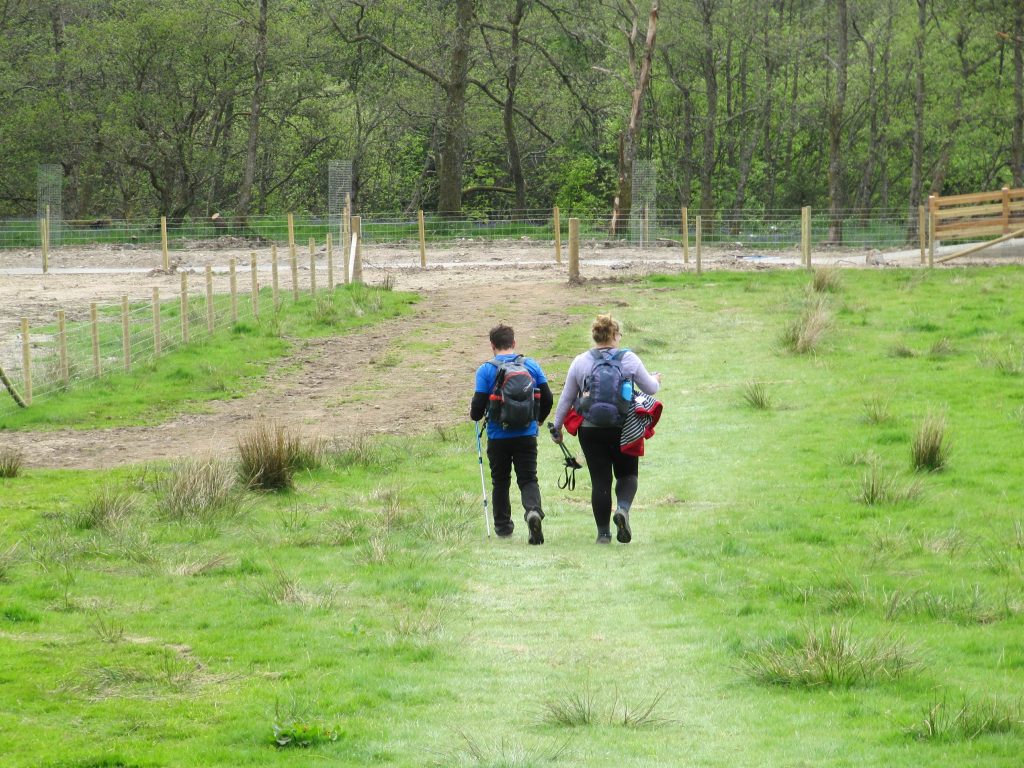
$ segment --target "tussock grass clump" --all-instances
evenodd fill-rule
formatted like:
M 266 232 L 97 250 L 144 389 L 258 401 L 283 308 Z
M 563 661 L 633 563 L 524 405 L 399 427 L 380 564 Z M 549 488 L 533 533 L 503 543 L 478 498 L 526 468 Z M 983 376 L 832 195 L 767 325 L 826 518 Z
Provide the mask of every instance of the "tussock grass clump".
M 533 768 L 558 761 L 568 746 L 568 742 L 553 748 L 535 747 L 525 747 L 520 744 L 504 739 L 498 744 L 491 746 L 477 740 L 463 731 L 458 732 L 464 743 L 460 754 L 446 756 L 445 765 L 479 768 Z
M 956 350 L 949 338 L 943 337 L 932 344 L 928 353 L 930 357 L 936 358 L 947 357 L 956 353 Z
M 748 676 L 760 683 L 790 687 L 812 688 L 817 687 L 846 688 L 897 679 L 916 669 L 918 665 L 902 640 L 890 637 L 855 641 L 848 626 L 833 625 L 826 631 L 809 630 L 802 641 L 771 641 L 743 655 L 742 667 Z
M 810 286 L 813 291 L 819 293 L 838 293 L 842 288 L 842 278 L 840 273 L 837 269 L 829 268 L 815 268 Z
M 77 514 L 72 516 L 70 522 L 79 530 L 97 530 L 105 532 L 113 532 L 121 529 L 128 520 L 136 512 L 137 502 L 135 495 L 123 488 L 107 487 L 102 490 Z
M 952 703 L 944 698 L 929 705 L 921 721 L 911 729 L 911 735 L 918 739 L 946 743 L 972 741 L 982 736 L 993 734 L 1024 734 L 1024 709 L 1020 700 L 1008 702 L 989 697 L 973 700 L 963 696 L 959 703 Z
M 902 483 L 897 475 L 884 470 L 876 460 L 869 464 L 868 469 L 861 479 L 857 500 L 864 504 L 871 506 L 889 504 L 898 504 L 912 501 L 919 497 L 923 489 L 921 482 L 917 479 Z
M 649 696 L 642 696 L 635 702 L 626 701 L 616 689 L 610 701 L 602 705 L 598 695 L 588 685 L 579 689 L 552 697 L 543 702 L 541 720 L 546 724 L 569 728 L 579 727 L 597 724 L 630 728 L 656 727 L 668 724 L 672 721 L 662 716 L 658 711 L 665 694 L 664 690 Z
M 365 436 L 361 435 L 344 444 L 332 446 L 328 454 L 330 464 L 337 469 L 343 469 L 349 467 L 362 467 L 381 466 L 391 462 L 394 458 L 391 452 L 387 450 L 378 443 Z
M 773 401 L 764 383 L 756 380 L 752 380 L 744 383 L 742 392 L 745 402 L 751 407 L 757 410 L 770 410 L 773 406 Z
M 0 583 L 7 581 L 13 568 L 20 562 L 20 545 L 16 542 L 6 548 L 0 550 Z
M 306 608 L 323 609 L 330 609 L 336 604 L 337 594 L 335 588 L 330 588 L 322 592 L 313 592 L 303 589 L 296 580 L 287 575 L 281 568 L 275 567 L 270 575 L 264 578 L 257 579 L 253 590 L 256 597 L 265 602 L 278 605 L 298 605 Z
M 1008 595 L 1004 595 L 1001 601 L 988 600 L 980 585 L 975 584 L 971 589 L 953 590 L 947 594 L 926 590 L 895 590 L 883 594 L 882 601 L 885 618 L 890 621 L 905 617 L 926 617 L 930 619 L 952 622 L 963 626 L 984 625 L 1011 618 L 1021 612 L 1021 606 L 1011 601 Z
M 944 469 L 948 462 L 948 445 L 946 441 L 946 420 L 942 414 L 928 413 L 919 425 L 912 442 L 911 449 L 912 466 L 916 471 L 938 471 Z
M 1015 345 L 1010 345 L 1005 348 L 991 352 L 986 360 L 987 364 L 993 367 L 1002 374 L 1009 376 L 1019 376 L 1024 375 L 1024 351 Z
M 785 348 L 796 354 L 806 354 L 815 352 L 820 346 L 832 323 L 832 315 L 825 297 L 820 294 L 816 294 L 807 303 L 800 315 L 785 327 L 782 336 L 782 343 Z
M 881 395 L 876 394 L 866 398 L 863 403 L 863 417 L 865 422 L 869 424 L 883 424 L 887 423 L 892 419 L 889 399 Z
M 324 450 L 322 442 L 318 440 L 305 441 L 299 436 L 291 433 L 285 426 L 260 419 L 250 431 L 238 438 L 237 445 L 239 457 L 238 473 L 243 482 L 250 487 L 263 490 L 281 490 L 293 487 L 295 474 L 299 471 L 318 468 L 322 463 Z
M 917 356 L 917 352 L 902 342 L 900 342 L 892 346 L 889 351 L 889 356 L 897 358 L 913 358 Z
M 8 446 L 0 447 L 0 478 L 17 478 L 21 473 L 24 466 L 24 452 L 20 449 Z
M 317 324 L 331 326 L 335 325 L 340 321 L 340 316 L 338 308 L 334 300 L 333 294 L 318 294 L 315 299 L 315 305 L 313 309 L 313 319 Z
M 203 523 L 218 519 L 235 517 L 243 512 L 246 506 L 244 489 L 239 487 L 230 465 L 211 458 L 186 458 L 174 462 L 167 471 L 157 477 L 154 486 L 157 512 L 165 518 L 182 522 Z
M 572 728 L 594 724 L 598 718 L 596 698 L 593 692 L 588 687 L 578 691 L 573 691 L 549 699 L 543 702 L 543 710 L 542 719 L 545 723 L 561 727 Z

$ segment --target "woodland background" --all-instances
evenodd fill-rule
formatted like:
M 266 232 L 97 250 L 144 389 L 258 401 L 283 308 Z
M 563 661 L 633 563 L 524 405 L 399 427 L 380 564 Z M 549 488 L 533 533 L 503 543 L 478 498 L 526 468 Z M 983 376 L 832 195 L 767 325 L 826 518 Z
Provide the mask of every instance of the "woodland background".
M 631 160 L 653 160 L 658 173 L 658 205 L 672 210 L 684 205 L 708 216 L 811 205 L 832 210 L 906 209 L 909 221 L 926 196 L 1021 186 L 1024 164 L 1024 0 L 657 0 L 318 0 L 0 0 L 0 218 L 34 214 L 38 164 L 59 163 L 64 170 L 64 218 L 168 216 L 174 218 L 327 210 L 327 162 L 353 160 L 353 205 L 363 211 L 435 210 L 444 213 L 559 207 L 578 214 L 609 212 L 617 195 L 627 209 Z

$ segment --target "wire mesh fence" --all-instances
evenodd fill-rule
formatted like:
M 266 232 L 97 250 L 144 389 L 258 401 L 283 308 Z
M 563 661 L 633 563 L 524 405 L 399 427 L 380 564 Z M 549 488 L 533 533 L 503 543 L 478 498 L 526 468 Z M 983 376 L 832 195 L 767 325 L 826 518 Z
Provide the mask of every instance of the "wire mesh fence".
M 812 211 L 811 241 L 814 248 L 836 247 L 891 249 L 917 245 L 919 217 L 905 209 L 850 210 L 831 215 L 826 211 Z M 427 243 L 500 240 L 549 241 L 555 237 L 553 209 L 469 212 L 456 217 L 424 213 L 424 238 Z M 569 218 L 578 218 L 582 239 L 614 241 L 624 247 L 644 247 L 681 241 L 683 208 L 672 210 L 641 206 L 617 220 L 614 231 L 612 215 L 561 211 L 560 234 L 566 238 Z M 747 212 L 719 212 L 701 215 L 704 241 L 709 245 L 735 243 L 762 248 L 789 248 L 800 242 L 801 216 L 799 208 Z M 284 244 L 289 242 L 288 220 L 285 215 L 173 220 L 167 222 L 167 249 L 184 251 L 210 241 Z M 71 220 L 50 224 L 50 232 L 61 232 L 61 247 L 116 246 L 124 248 L 162 246 L 161 219 L 112 220 L 97 219 L 86 221 Z M 419 239 L 418 215 L 416 211 L 403 213 L 361 213 L 363 238 L 367 244 L 414 243 Z M 8 219 L 0 222 L 0 250 L 41 249 L 45 232 L 40 220 Z M 344 224 L 337 215 L 294 214 L 293 238 L 301 246 L 310 238 L 322 243 L 330 231 L 338 244 L 342 241 Z M 688 235 L 694 237 L 699 210 L 688 211 Z
M 252 323 L 271 316 L 282 302 L 295 302 L 316 292 L 318 270 L 321 290 L 329 284 L 327 264 L 321 264 L 317 271 L 262 264 L 254 260 L 238 268 L 233 262 L 229 270 L 206 268 L 204 273 L 182 273 L 180 290 L 153 289 L 149 299 L 123 297 L 119 303 L 90 303 L 88 310 L 57 310 L 52 321 L 6 320 L 0 327 L 0 368 L 15 391 L 11 397 L 0 388 L 0 415 L 17 409 L 16 397 L 31 405 L 72 387 L 92 385 L 109 374 L 134 371 L 187 344 L 201 344 L 238 323 Z

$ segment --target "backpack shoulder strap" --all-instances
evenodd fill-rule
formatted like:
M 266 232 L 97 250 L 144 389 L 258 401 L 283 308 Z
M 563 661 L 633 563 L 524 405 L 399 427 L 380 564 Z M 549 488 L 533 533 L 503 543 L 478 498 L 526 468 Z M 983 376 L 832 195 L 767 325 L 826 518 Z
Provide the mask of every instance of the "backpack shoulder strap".
M 525 356 L 519 353 L 513 361 L 515 364 L 524 365 L 525 363 Z
M 596 361 L 600 361 L 605 359 L 605 355 L 603 351 L 597 348 L 591 348 L 590 352 L 592 356 Z
M 622 348 L 617 351 L 612 357 L 612 359 L 617 360 L 621 360 L 627 352 L 632 351 L 627 348 Z

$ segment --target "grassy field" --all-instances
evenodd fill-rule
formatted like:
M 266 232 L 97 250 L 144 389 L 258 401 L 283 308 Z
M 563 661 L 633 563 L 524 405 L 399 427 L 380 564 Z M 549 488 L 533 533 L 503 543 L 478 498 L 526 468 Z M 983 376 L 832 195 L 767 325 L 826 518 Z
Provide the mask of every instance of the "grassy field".
M 583 349 L 592 312 L 610 307 L 624 322 L 624 342 L 663 374 L 665 414 L 643 460 L 631 545 L 596 548 L 585 472 L 574 493 L 556 490 L 561 454 L 546 440 L 540 447 L 546 545 L 528 548 L 523 525 L 513 541 L 484 540 L 473 429 L 457 421 L 429 436 L 331 447 L 299 473 L 292 490 L 256 493 L 222 485 L 209 506 L 175 507 L 176 479 L 199 474 L 190 464 L 132 468 L 109 472 L 28 471 L 0 483 L 0 721 L 7 766 L 353 765 L 436 766 L 1018 766 L 1024 749 L 1024 324 L 1024 273 L 1010 269 L 845 272 L 838 278 L 791 272 L 664 277 L 579 291 L 578 323 L 536 351 L 558 388 L 569 356 Z M 226 465 L 204 475 L 213 484 L 233 474 Z M 914 455 L 938 468 L 914 469 Z

